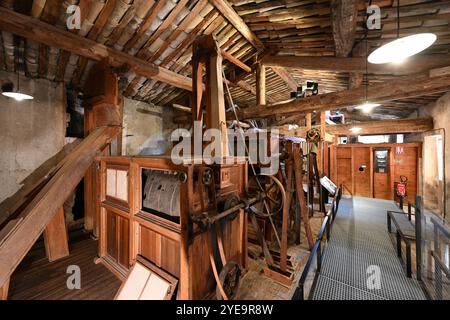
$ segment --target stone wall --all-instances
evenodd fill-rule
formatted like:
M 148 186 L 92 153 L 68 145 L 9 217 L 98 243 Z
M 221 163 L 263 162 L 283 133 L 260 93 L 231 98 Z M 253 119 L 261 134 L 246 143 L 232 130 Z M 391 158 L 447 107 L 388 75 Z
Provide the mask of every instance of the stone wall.
M 34 100 L 18 102 L 10 98 L 0 95 L 0 187 L 0 202 L 14 194 L 21 186 L 21 182 L 37 168 L 47 160 L 57 153 L 65 145 L 66 117 L 66 104 L 63 84 L 57 84 L 41 79 L 34 80 L 20 77 L 20 91 L 34 96 Z M 17 75 L 4 72 L 0 72 L 0 83 L 11 81 L 16 85 Z
M 124 100 L 123 143 L 123 154 L 128 156 L 141 155 L 154 155 L 154 156 L 170 154 L 171 147 L 170 136 L 172 132 L 176 127 L 172 121 L 173 113 L 171 109 L 152 105 L 144 102 L 141 102 L 125 98 Z

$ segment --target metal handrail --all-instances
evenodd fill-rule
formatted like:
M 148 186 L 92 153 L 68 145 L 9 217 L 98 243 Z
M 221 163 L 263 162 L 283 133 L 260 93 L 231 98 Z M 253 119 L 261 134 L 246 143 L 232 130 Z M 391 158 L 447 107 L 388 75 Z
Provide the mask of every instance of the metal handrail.
M 450 280 L 450 270 L 444 263 L 438 255 L 433 251 L 431 251 L 431 255 L 437 263 L 439 267 L 444 273 L 449 280 Z
M 387 210 L 387 227 L 390 234 L 392 233 L 392 221 L 394 222 L 396 229 L 396 244 L 397 254 L 400 260 L 403 262 L 402 250 L 401 241 L 403 240 L 405 244 L 406 248 L 406 273 L 408 278 L 412 278 L 412 267 L 411 248 L 411 244 L 408 238 L 404 234 L 401 229 L 397 221 L 393 215 L 395 213 L 399 213 L 401 212 Z
M 448 238 L 450 238 L 450 231 L 442 225 L 442 221 L 439 220 L 433 216 L 432 217 L 431 215 L 430 220 L 433 224 L 436 227 Z
M 305 300 L 305 296 L 304 287 L 308 276 L 311 270 L 315 257 L 317 260 L 317 267 L 316 272 L 314 278 L 315 283 L 318 274 L 321 271 L 323 251 L 322 244 L 325 234 L 327 242 L 329 241 L 331 235 L 332 225 L 335 219 L 337 212 L 339 208 L 339 203 L 342 196 L 342 189 L 343 188 L 339 187 L 334 198 L 330 209 L 326 215 L 316 240 L 304 269 L 300 278 L 296 289 L 292 298 L 292 300 Z

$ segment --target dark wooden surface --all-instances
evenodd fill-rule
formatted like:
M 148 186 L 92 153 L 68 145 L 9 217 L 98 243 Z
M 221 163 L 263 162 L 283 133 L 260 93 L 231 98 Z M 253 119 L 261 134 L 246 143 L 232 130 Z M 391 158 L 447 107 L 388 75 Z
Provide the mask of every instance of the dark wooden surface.
M 80 232 L 71 235 L 70 248 L 70 256 L 52 263 L 49 262 L 45 256 L 45 249 L 43 243 L 39 242 L 34 247 L 12 275 L 8 299 L 17 300 L 108 300 L 113 299 L 121 283 L 112 273 L 101 264 L 94 264 L 94 260 L 97 254 L 97 241 L 90 239 L 88 235 Z M 81 290 L 68 290 L 66 283 L 69 276 L 66 272 L 69 265 L 78 265 L 81 270 Z

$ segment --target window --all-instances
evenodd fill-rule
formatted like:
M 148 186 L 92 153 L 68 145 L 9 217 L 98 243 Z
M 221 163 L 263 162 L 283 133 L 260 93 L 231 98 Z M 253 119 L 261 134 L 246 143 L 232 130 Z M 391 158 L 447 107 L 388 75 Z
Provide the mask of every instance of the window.
M 107 168 L 106 177 L 106 195 L 113 198 L 128 202 L 128 172 L 124 170 L 120 170 L 112 168 Z

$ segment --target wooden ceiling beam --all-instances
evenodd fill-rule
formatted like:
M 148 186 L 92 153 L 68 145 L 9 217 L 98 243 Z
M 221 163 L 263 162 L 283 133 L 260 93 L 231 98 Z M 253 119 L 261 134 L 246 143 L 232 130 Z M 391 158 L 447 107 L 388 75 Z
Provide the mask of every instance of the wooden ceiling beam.
M 418 118 L 414 119 L 405 119 L 370 121 L 355 124 L 333 125 L 327 125 L 325 130 L 327 134 L 336 135 L 355 135 L 350 129 L 355 126 L 362 129 L 356 135 L 360 135 L 395 134 L 408 133 L 416 133 L 425 132 L 433 129 L 433 120 L 430 118 Z M 284 127 L 279 129 L 281 134 L 303 137 L 306 137 L 307 128 L 303 127 L 292 130 L 288 130 Z M 319 128 L 321 126 L 315 126 L 315 128 Z
M 99 61 L 108 59 L 112 66 L 117 67 L 127 64 L 131 66 L 134 72 L 140 76 L 160 81 L 185 90 L 192 90 L 192 79 L 169 70 L 135 57 L 129 54 L 113 49 L 89 39 L 80 36 L 63 30 L 38 20 L 15 12 L 4 8 L 0 8 L 0 29 L 46 45 L 56 47 L 73 53 L 92 60 Z
M 210 3 L 239 31 L 245 39 L 251 43 L 256 49 L 260 50 L 264 50 L 264 44 L 258 38 L 251 30 L 244 21 L 228 2 L 227 0 L 209 0 Z
M 281 67 L 297 69 L 316 70 L 336 72 L 365 72 L 366 68 L 366 64 L 365 57 L 352 57 L 348 58 L 336 57 L 316 57 L 272 55 L 267 55 L 262 60 L 263 64 L 270 67 Z M 401 64 L 390 64 L 382 65 L 368 64 L 368 70 L 370 74 L 385 75 L 405 75 L 421 73 L 433 69 L 450 66 L 450 55 L 442 54 L 436 54 L 434 55 L 421 55 L 410 58 Z
M 335 53 L 337 57 L 348 57 L 352 51 L 355 40 L 358 14 L 358 5 L 359 1 L 355 0 L 332 0 L 331 3 L 332 28 L 335 47 Z
M 294 78 L 285 68 L 281 67 L 271 67 L 272 70 L 285 82 L 289 89 L 293 91 L 297 91 L 298 89 L 298 85 L 295 79 Z
M 239 111 L 238 115 L 240 119 L 253 119 L 264 118 L 276 115 L 290 115 L 298 113 L 318 112 L 330 110 L 337 110 L 345 107 L 358 105 L 363 103 L 368 100 L 373 103 L 377 103 L 421 96 L 429 92 L 433 92 L 450 88 L 450 76 L 430 78 L 431 77 L 423 75 L 409 79 L 405 79 L 384 83 L 375 84 L 368 87 L 367 92 L 365 87 L 361 87 L 309 97 L 308 98 L 292 100 L 282 104 L 250 107 Z

